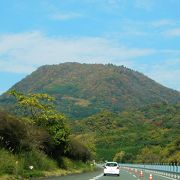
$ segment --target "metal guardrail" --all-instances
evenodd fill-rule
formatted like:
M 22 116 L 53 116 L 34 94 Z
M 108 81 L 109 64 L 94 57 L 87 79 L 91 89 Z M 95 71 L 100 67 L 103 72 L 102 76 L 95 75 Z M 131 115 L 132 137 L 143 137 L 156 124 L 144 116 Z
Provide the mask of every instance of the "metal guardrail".
M 160 174 L 164 176 L 170 177 L 176 179 L 180 179 L 180 165 L 173 163 L 169 164 L 118 164 L 122 167 L 125 167 L 135 169 L 140 169 L 145 170 L 156 173 L 156 174 Z

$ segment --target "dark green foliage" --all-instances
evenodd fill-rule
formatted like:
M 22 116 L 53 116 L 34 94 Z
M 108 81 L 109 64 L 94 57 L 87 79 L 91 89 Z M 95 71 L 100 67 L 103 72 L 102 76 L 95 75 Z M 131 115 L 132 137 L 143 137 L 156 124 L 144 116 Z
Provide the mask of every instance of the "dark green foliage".
M 5 148 L 15 153 L 16 152 L 29 151 L 34 148 L 43 149 L 45 149 L 47 144 L 48 146 L 50 142 L 50 137 L 47 132 L 41 129 L 37 128 L 30 122 L 28 120 L 15 117 L 8 115 L 4 112 L 0 112 L 0 146 Z
M 75 139 L 71 139 L 69 147 L 69 152 L 68 150 L 67 155 L 71 158 L 75 160 L 80 160 L 84 162 L 85 162 L 91 159 L 91 154 L 89 150 L 85 145 L 81 143 L 77 140 Z
M 47 93 L 53 96 L 56 100 L 55 104 L 58 111 L 64 113 L 70 117 L 77 119 L 84 118 L 99 112 L 105 109 L 113 112 L 117 112 L 136 107 L 142 107 L 145 105 L 160 102 L 175 102 L 180 100 L 180 93 L 178 92 L 164 87 L 152 80 L 142 74 L 124 67 L 125 66 L 119 66 L 96 64 L 65 63 L 57 65 L 43 66 L 12 87 L 12 88 L 25 93 Z M 14 100 L 4 94 L 0 99 L 0 104 L 11 106 Z
M 65 84 L 63 85 L 56 85 L 52 87 L 47 88 L 46 91 L 48 94 L 53 94 L 51 95 L 56 94 L 65 94 L 67 95 L 76 94 L 79 90 L 75 85 L 71 84 Z
M 0 135 L 1 139 L 0 144 L 1 142 L 1 147 L 5 147 L 5 148 L 10 150 L 14 152 L 18 152 L 22 150 L 28 150 L 31 148 L 28 142 L 28 136 L 26 130 L 26 126 L 24 122 L 20 121 L 19 120 L 12 117 L 7 116 L 6 114 L 1 112 L 0 115 Z

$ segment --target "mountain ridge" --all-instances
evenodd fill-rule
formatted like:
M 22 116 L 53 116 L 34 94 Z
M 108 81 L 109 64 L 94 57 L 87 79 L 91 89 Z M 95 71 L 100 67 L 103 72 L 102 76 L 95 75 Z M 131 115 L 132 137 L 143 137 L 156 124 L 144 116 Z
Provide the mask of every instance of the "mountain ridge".
M 58 110 L 73 118 L 83 118 L 96 113 L 104 109 L 107 109 L 113 112 L 118 112 L 128 108 L 129 109 L 163 101 L 170 103 L 176 102 L 180 100 L 180 92 L 163 86 L 139 72 L 130 69 L 123 66 L 116 66 L 112 64 L 102 65 L 104 64 L 83 64 L 71 62 L 54 65 L 45 65 L 40 67 L 22 80 L 14 85 L 11 89 L 15 89 L 18 91 L 26 93 L 30 92 L 35 93 L 46 93 L 56 97 L 56 106 Z M 9 101 L 6 96 L 1 96 L 0 100 L 1 104 L 5 103 Z

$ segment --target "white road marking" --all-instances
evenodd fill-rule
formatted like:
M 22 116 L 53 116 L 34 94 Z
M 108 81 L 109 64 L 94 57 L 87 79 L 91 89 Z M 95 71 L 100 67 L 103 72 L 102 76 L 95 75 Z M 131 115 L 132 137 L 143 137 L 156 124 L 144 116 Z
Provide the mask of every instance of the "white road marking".
M 165 176 L 157 174 L 155 174 L 155 175 L 163 177 L 169 179 L 174 180 L 178 180 L 176 179 Z
M 177 180 L 177 179 L 169 177 L 155 173 L 152 174 L 158 176 L 168 179 L 173 180 Z M 149 173 L 148 169 L 146 173 Z M 128 173 L 132 175 L 132 173 L 130 172 Z M 135 175 L 132 176 L 137 177 Z M 129 171 L 124 170 L 127 172 Z M 139 180 L 141 179 L 136 179 Z
M 136 178 L 136 175 L 134 175 L 132 176 Z
M 152 172 L 153 175 L 159 176 L 164 178 L 173 180 L 177 180 L 177 179 L 169 177 L 162 175 L 159 174 L 155 172 L 153 174 L 153 171 L 151 171 L 147 170 L 146 173 Z
M 99 175 L 95 177 L 94 177 L 91 179 L 88 180 L 96 180 L 103 176 L 104 174 L 103 173 Z

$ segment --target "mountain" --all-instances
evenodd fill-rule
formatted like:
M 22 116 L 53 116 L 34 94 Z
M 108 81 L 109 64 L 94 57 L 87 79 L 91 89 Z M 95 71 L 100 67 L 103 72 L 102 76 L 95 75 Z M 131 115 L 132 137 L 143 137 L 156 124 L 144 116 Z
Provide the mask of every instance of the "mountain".
M 161 85 L 142 74 L 136 71 L 127 68 L 123 66 L 117 66 L 110 64 L 105 65 L 99 64 L 89 64 L 67 63 L 56 65 L 46 65 L 41 67 L 16 84 L 11 88 L 21 92 L 46 93 L 50 94 L 56 98 L 56 106 L 58 110 L 73 118 L 77 119 L 87 117 L 101 111 L 101 110 L 106 109 L 113 112 L 117 112 L 154 103 L 161 102 L 165 102 L 172 103 L 180 100 L 180 92 L 167 88 Z M 10 105 L 12 100 L 4 94 L 0 98 L 0 105 Z

